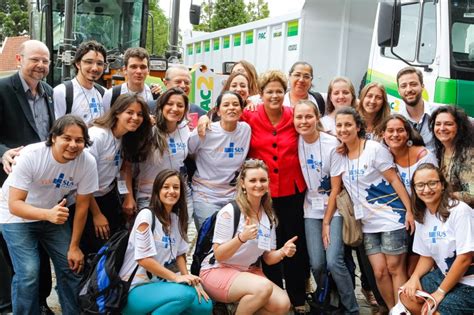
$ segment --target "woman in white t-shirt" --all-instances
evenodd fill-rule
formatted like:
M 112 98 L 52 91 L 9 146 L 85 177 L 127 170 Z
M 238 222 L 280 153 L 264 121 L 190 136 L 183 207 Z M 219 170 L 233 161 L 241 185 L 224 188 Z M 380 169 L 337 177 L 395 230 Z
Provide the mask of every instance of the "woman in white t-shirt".
M 107 113 L 100 118 L 93 121 L 93 126 L 88 130 L 93 143 L 88 150 L 96 159 L 99 176 L 99 190 L 95 192 L 91 201 L 90 210 L 91 214 L 88 218 L 81 243 L 85 252 L 90 253 L 97 252 L 110 236 L 123 227 L 125 216 L 132 217 L 135 206 L 132 194 L 131 173 L 131 162 L 140 162 L 147 157 L 150 146 L 151 125 L 147 105 L 143 98 L 134 94 L 124 94 L 119 96 Z M 124 195 L 124 203 L 121 203 L 120 195 Z
M 132 228 L 122 267 L 118 276 L 127 282 L 135 270 L 136 272 L 131 282 L 131 286 L 123 314 L 212 314 L 212 303 L 201 286 L 201 278 L 188 274 L 186 262 L 186 253 L 188 248 L 187 235 L 188 223 L 185 194 L 186 184 L 178 171 L 167 169 L 160 172 L 155 179 L 149 208 L 144 208 L 138 215 Z M 156 223 L 152 232 L 153 221 Z
M 384 121 L 390 114 L 390 106 L 388 102 L 386 90 L 384 86 L 377 82 L 372 82 L 368 84 L 361 90 L 357 107 L 357 111 L 361 114 L 366 124 L 366 139 L 380 141 L 382 137 L 382 133 L 381 126 Z
M 422 305 L 413 299 L 416 290 L 422 290 L 431 294 L 438 303 L 437 314 L 474 314 L 474 210 L 465 203 L 451 198 L 450 186 L 440 169 L 429 163 L 425 163 L 418 166 L 411 181 L 413 203 L 416 228 L 413 250 L 421 256 L 411 277 L 403 286 L 402 302 L 411 312 L 417 314 L 422 313 Z
M 219 210 L 235 197 L 236 181 L 238 172 L 248 153 L 251 134 L 251 129 L 247 123 L 239 121 L 245 104 L 239 94 L 225 90 L 217 99 L 216 105 L 219 121 L 211 123 L 210 128 L 202 139 L 198 134 L 197 127 L 192 133 L 189 139 L 189 153 L 195 157 L 197 169 L 192 182 L 195 222 L 198 230 L 206 218 Z
M 385 302 L 389 308 L 393 307 L 397 299 L 397 289 L 407 280 L 405 260 L 407 249 L 407 234 L 406 229 L 413 231 L 414 225 L 408 193 L 397 174 L 393 158 L 388 150 L 381 144 L 375 141 L 365 139 L 365 127 L 364 122 L 360 115 L 354 108 L 346 107 L 339 110 L 336 114 L 336 124 L 337 136 L 344 145 L 346 152 L 340 161 L 339 166 L 345 187 L 352 199 L 354 206 L 355 218 L 361 219 L 364 236 L 364 247 L 374 272 L 378 288 Z
M 342 108 L 346 107 L 350 107 L 355 108 L 357 104 L 357 99 L 354 86 L 349 78 L 343 77 L 336 77 L 330 81 L 328 88 L 326 106 L 326 111 L 325 116 L 321 118 L 321 122 L 324 128 L 324 130 L 329 132 L 334 135 L 336 135 L 335 120 L 335 116 L 337 111 Z
M 342 156 L 336 153 L 336 149 L 340 144 L 336 137 L 320 131 L 319 122 L 319 111 L 315 103 L 307 100 L 301 100 L 293 108 L 295 129 L 299 133 L 298 152 L 302 172 L 308 188 L 305 195 L 304 210 L 304 221 L 308 252 L 312 271 L 315 278 L 318 283 L 321 276 L 327 270 L 331 273 L 346 311 L 351 313 L 360 311 L 351 284 L 351 277 L 344 261 L 344 244 L 342 240 L 342 233 L 343 221 L 336 208 L 336 198 L 341 189 L 341 177 L 337 169 L 338 161 Z
M 276 250 L 276 219 L 273 213 L 269 187 L 268 169 L 263 161 L 250 159 L 245 162 L 238 179 L 236 202 L 240 209 L 240 219 L 236 231 L 233 230 L 235 209 L 230 203 L 219 211 L 216 220 L 213 241 L 213 252 L 206 257 L 203 261 L 200 274 L 204 287 L 211 298 L 216 301 L 227 303 L 239 302 L 236 314 L 252 314 L 256 313 L 273 314 L 286 314 L 290 307 L 290 301 L 286 292 L 265 277 L 260 266 L 260 259 L 263 259 L 269 266 L 275 264 L 287 257 L 291 257 L 296 253 L 295 237 L 287 241 L 282 248 Z
M 382 123 L 380 127 L 383 137 L 383 141 L 388 147 L 393 157 L 401 180 L 409 194 L 411 193 L 410 183 L 412 176 L 418 165 L 425 163 L 432 163 L 438 165 L 436 156 L 425 147 L 422 137 L 414 130 L 409 122 L 404 116 L 397 114 L 391 114 Z M 413 253 L 412 249 L 413 241 L 413 232 L 409 237 L 408 243 L 407 272 L 409 277 L 414 269 L 418 260 L 419 256 Z
M 185 93 L 179 88 L 171 88 L 161 95 L 157 102 L 156 113 L 155 111 L 156 123 L 152 129 L 153 136 L 151 149 L 147 159 L 138 165 L 137 188 L 137 204 L 138 208 L 148 207 L 150 202 L 153 183 L 156 176 L 161 170 L 168 169 L 178 170 L 185 177 L 186 172 L 184 161 L 188 154 L 188 141 L 190 134 L 189 127 L 183 121 L 189 108 L 189 102 Z M 192 217 L 192 196 L 190 188 L 187 186 L 186 193 L 188 204 L 188 217 Z

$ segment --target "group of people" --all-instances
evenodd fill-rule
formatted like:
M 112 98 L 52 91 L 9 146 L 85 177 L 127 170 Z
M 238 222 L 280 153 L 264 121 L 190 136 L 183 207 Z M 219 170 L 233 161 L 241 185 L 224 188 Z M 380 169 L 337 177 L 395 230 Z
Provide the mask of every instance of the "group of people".
M 94 41 L 81 43 L 75 56 L 76 77 L 52 89 L 41 80 L 47 75 L 50 59 L 46 45 L 31 39 L 23 44 L 18 55 L 19 73 L 0 80 L 0 152 L 6 179 L 0 194 L 0 229 L 3 239 L 1 269 L 6 271 L 9 263 L 14 274 L 11 289 L 14 314 L 47 314 L 49 258 L 55 266 L 60 303 L 64 314 L 78 314 L 77 293 L 85 256 L 96 253 L 114 233 L 128 227 L 131 233 L 120 275 L 126 281 L 135 271 L 123 314 L 211 314 L 213 302 L 236 303 L 235 314 L 286 314 L 292 306 L 295 313 L 307 313 L 306 288 L 311 272 L 317 282 L 329 273 L 337 286 L 341 307 L 348 314 L 358 314 L 351 248 L 343 244 L 343 220 L 337 205 L 337 196 L 345 189 L 353 204 L 355 217 L 362 223 L 363 244 L 356 249 L 362 276 L 362 291 L 370 304 L 393 308 L 399 299 L 413 312 L 419 312 L 422 305 L 414 296 L 418 288 L 433 294 L 440 314 L 471 314 L 474 310 L 474 213 L 474 176 L 472 165 L 474 128 L 465 112 L 454 106 L 435 106 L 422 99 L 423 79 L 421 71 L 410 66 L 400 70 L 397 76 L 398 92 L 403 101 L 397 114 L 392 114 L 384 85 L 369 82 L 357 96 L 350 79 L 338 76 L 331 81 L 326 95 L 312 91 L 313 67 L 304 61 L 296 62 L 287 75 L 274 69 L 258 75 L 253 65 L 246 61 L 237 62 L 209 114 L 188 100 L 192 76 L 184 65 L 168 68 L 164 80 L 166 91 L 144 84 L 149 71 L 149 56 L 144 48 L 129 48 L 124 55 L 125 83 L 106 91 L 98 84 L 107 60 L 104 46 Z M 198 228 L 217 211 L 212 250 L 202 263 L 199 276 L 189 274 L 186 265 L 189 223 Z M 11 287 L 2 280 L 0 292 L 8 292 Z

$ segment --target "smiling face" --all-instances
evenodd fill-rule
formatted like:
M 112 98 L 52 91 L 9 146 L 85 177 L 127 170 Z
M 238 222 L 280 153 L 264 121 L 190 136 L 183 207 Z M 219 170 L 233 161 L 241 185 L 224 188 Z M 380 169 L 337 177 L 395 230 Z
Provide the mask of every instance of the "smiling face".
M 419 199 L 421 199 L 427 206 L 438 205 L 441 199 L 442 193 L 444 188 L 441 182 L 438 174 L 435 170 L 431 169 L 422 169 L 416 171 L 414 175 L 413 181 L 416 193 Z M 418 189 L 417 186 L 423 186 L 423 189 Z
M 284 98 L 285 90 L 282 84 L 278 81 L 270 81 L 265 87 L 261 96 L 265 109 L 272 111 L 278 111 L 282 109 L 283 103 Z
M 57 162 L 62 163 L 66 163 L 73 160 L 79 156 L 82 152 L 85 146 L 85 141 L 83 131 L 79 126 L 75 125 L 70 125 L 64 128 L 64 132 L 60 135 L 56 136 L 52 138 L 52 148 L 53 156 Z
M 350 87 L 346 82 L 342 81 L 338 81 L 334 83 L 333 82 L 332 89 L 330 96 L 331 101 L 335 108 L 335 111 L 339 110 L 339 109 L 347 106 L 351 106 L 353 99 L 351 92 Z
M 241 181 L 242 188 L 246 191 L 248 198 L 261 198 L 268 192 L 269 184 L 268 174 L 264 169 L 260 168 L 254 168 L 252 169 L 247 169 L 245 176 Z
M 291 91 L 299 95 L 306 95 L 310 89 L 312 80 L 311 67 L 308 65 L 299 64 L 294 67 L 293 71 L 290 75 L 290 85 Z
M 336 117 L 336 130 L 337 138 L 341 141 L 346 144 L 348 143 L 352 143 L 358 139 L 358 133 L 360 129 L 357 125 L 355 120 L 353 116 L 348 114 L 337 114 Z
M 20 54 L 16 56 L 16 58 L 20 66 L 20 70 L 22 77 L 26 80 L 35 81 L 39 81 L 45 78 L 49 74 L 50 55 L 49 51 L 46 46 L 42 43 L 35 41 L 29 41 L 24 43 L 24 48 Z
M 437 115 L 434 125 L 434 133 L 437 139 L 445 146 L 449 146 L 453 143 L 457 133 L 457 125 L 454 117 L 449 113 L 441 113 Z
M 139 128 L 143 121 L 143 112 L 141 104 L 137 102 L 134 102 L 129 105 L 125 111 L 121 113 L 116 116 L 117 117 L 116 128 L 122 135 L 128 132 L 134 132 Z
M 379 88 L 374 86 L 368 90 L 363 100 L 362 101 L 362 106 L 365 112 L 370 115 L 371 114 L 376 114 L 381 110 L 383 103 L 384 99 L 383 92 Z
M 185 112 L 185 101 L 182 95 L 174 94 L 169 97 L 168 102 L 164 105 L 162 110 L 163 114 L 163 116 L 167 122 L 174 123 L 178 123 L 183 119 Z
M 421 101 L 423 86 L 420 81 L 418 75 L 415 73 L 408 73 L 399 77 L 398 82 L 398 91 L 406 105 L 411 106 L 415 106 Z
M 223 94 L 221 102 L 217 113 L 220 118 L 222 123 L 235 123 L 239 120 L 242 113 L 242 109 L 240 106 L 239 100 L 236 95 L 228 94 Z
M 400 119 L 392 119 L 387 122 L 385 130 L 383 136 L 385 142 L 389 148 L 394 149 L 402 148 L 406 146 L 408 141 L 409 137 L 408 133 L 403 123 Z
M 163 184 L 160 190 L 159 194 L 159 198 L 165 209 L 169 213 L 172 211 L 173 207 L 178 201 L 180 197 L 180 179 L 176 176 L 172 176 L 167 178 Z
M 317 124 L 319 120 L 312 106 L 307 104 L 297 104 L 294 109 L 294 125 L 297 132 L 304 137 L 304 136 L 308 136 L 313 135 L 317 133 Z
M 93 82 L 99 79 L 103 73 L 105 64 L 104 56 L 100 53 L 91 49 L 90 51 L 83 55 L 80 61 L 76 62 L 75 64 L 77 68 L 77 75 L 80 80 L 84 80 L 86 81 Z
M 229 88 L 229 92 L 230 91 L 234 92 L 240 95 L 245 102 L 248 99 L 249 95 L 249 90 L 248 83 L 247 79 L 243 76 L 239 75 L 235 77 L 234 78 L 230 84 Z

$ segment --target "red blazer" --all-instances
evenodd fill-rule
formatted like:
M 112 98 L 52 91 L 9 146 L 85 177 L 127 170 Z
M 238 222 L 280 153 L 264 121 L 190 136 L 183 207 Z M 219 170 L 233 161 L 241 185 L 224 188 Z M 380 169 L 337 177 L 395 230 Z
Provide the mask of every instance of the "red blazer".
M 267 165 L 269 172 L 271 197 L 282 197 L 292 195 L 296 193 L 296 186 L 299 192 L 303 192 L 306 188 L 305 182 L 298 159 L 298 135 L 294 127 L 292 109 L 283 105 L 283 113 L 280 122 L 275 126 L 272 125 L 265 111 L 263 104 L 259 104 L 254 112 L 245 109 L 241 119 L 250 125 L 252 130 L 251 135 L 250 147 L 248 157 L 263 160 Z

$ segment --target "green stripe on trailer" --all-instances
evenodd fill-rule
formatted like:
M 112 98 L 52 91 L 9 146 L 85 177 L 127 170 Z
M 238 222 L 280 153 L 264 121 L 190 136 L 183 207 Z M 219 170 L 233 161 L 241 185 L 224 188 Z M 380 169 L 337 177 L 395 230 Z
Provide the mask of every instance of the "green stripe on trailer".
M 205 52 L 209 52 L 210 50 L 210 40 L 206 40 L 205 42 L 204 40 L 204 50 Z
M 250 31 L 245 32 L 245 43 L 246 45 L 253 44 L 254 40 L 254 31 L 252 30 Z
M 214 50 L 219 50 L 220 46 L 220 40 L 219 38 L 215 38 L 214 40 L 213 38 L 213 44 Z
M 196 47 L 196 54 L 197 54 L 201 53 L 202 47 L 202 43 L 201 42 L 194 44 L 196 45 L 195 49 Z
M 223 39 L 224 43 L 223 44 L 223 48 L 225 49 L 230 47 L 230 36 L 225 36 Z
M 195 102 L 195 86 L 194 82 L 196 82 L 196 73 L 195 71 L 191 71 L 190 73 L 191 77 L 191 82 L 194 84 L 190 84 L 190 92 L 188 96 L 189 98 L 189 102 L 190 104 L 194 104 Z
M 287 36 L 289 37 L 296 36 L 298 35 L 298 31 L 299 21 L 297 20 L 293 20 L 295 21 L 288 22 L 287 25 L 288 29 L 287 30 Z
M 240 33 L 238 34 L 234 34 L 233 36 L 234 40 L 233 43 L 234 47 L 242 46 L 241 45 L 241 35 Z
M 461 80 L 457 80 L 457 105 L 463 108 L 469 116 L 474 117 L 474 81 Z
M 192 55 L 193 53 L 193 45 L 191 44 L 192 45 L 187 45 L 187 53 L 188 55 Z
M 434 102 L 438 103 L 454 105 L 456 102 L 457 86 L 456 81 L 451 79 L 447 78 L 438 77 L 436 81 L 435 88 Z

